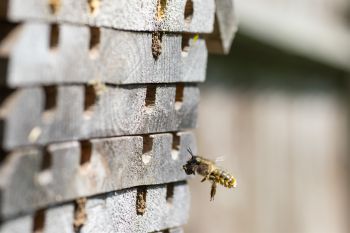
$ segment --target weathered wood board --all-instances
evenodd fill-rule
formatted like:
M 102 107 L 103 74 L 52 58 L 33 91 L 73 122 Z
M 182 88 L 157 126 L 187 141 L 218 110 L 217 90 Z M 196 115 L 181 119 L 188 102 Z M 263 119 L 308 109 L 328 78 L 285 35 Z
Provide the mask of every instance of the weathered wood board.
M 238 28 L 238 20 L 235 11 L 234 4 L 234 0 L 215 0 L 216 7 L 216 11 L 215 18 L 214 29 L 213 33 L 206 36 L 208 49 L 210 53 L 229 54 L 230 50 L 235 34 Z
M 69 142 L 52 144 L 45 148 L 26 148 L 16 150 L 9 155 L 0 167 L 0 219 L 39 209 L 46 206 L 69 200 L 142 185 L 153 185 L 180 181 L 188 178 L 182 168 L 189 157 L 187 150 L 188 146 L 196 152 L 195 138 L 192 133 L 187 132 L 171 133 L 140 136 L 132 136 L 91 140 L 80 142 Z
M 169 232 L 182 232 L 182 230 L 178 227 L 186 223 L 189 215 L 190 195 L 188 187 L 185 182 L 167 184 L 155 186 L 150 186 L 146 188 L 133 188 L 92 197 L 87 199 L 85 204 L 81 209 L 80 233 L 94 232 L 105 233 L 116 232 L 120 233 L 131 232 L 141 233 L 148 232 L 157 232 L 161 230 L 169 230 Z M 42 212 L 12 219 L 0 226 L 0 233 L 32 233 L 33 229 L 45 233 L 75 233 L 74 226 L 77 219 L 76 208 L 73 202 L 61 205 L 50 207 Z M 136 206 L 140 202 L 144 202 L 142 215 L 139 211 L 140 206 Z M 171 199 L 169 196 L 169 184 L 171 188 Z
M 3 149 L 7 150 L 26 145 L 43 145 L 53 142 L 88 139 L 112 136 L 135 135 L 162 132 L 178 131 L 184 129 L 195 128 L 199 98 L 199 88 L 194 84 L 160 84 L 156 85 L 99 86 L 89 85 L 54 86 L 25 88 L 14 91 L 2 101 L 2 106 L 0 110 L 0 126 Z
M 204 39 L 193 39 L 193 35 L 171 34 L 167 33 L 161 34 L 120 31 L 104 28 L 99 29 L 66 24 L 58 25 L 52 25 L 44 23 L 7 24 L 1 23 L 2 25 L 13 28 L 4 32 L 0 44 L 0 53 L 2 57 L 0 64 L 1 83 L 6 86 L 17 87 L 32 85 L 41 85 L 71 83 L 87 83 L 92 80 L 98 80 L 102 82 L 113 84 L 158 83 L 191 82 L 204 82 L 207 60 L 207 51 Z M 158 56 L 154 57 L 154 49 L 158 42 L 161 49 Z M 154 39 L 158 34 L 160 41 Z
M 212 32 L 214 19 L 215 5 L 214 0 L 111 0 L 107 1 L 99 0 L 25 0 L 6 0 L 7 4 L 7 11 L 3 13 L 3 17 L 7 17 L 10 21 L 17 21 L 30 20 L 34 19 L 53 22 L 61 22 L 103 27 L 109 27 L 122 30 L 141 31 L 162 31 L 181 32 L 208 33 Z

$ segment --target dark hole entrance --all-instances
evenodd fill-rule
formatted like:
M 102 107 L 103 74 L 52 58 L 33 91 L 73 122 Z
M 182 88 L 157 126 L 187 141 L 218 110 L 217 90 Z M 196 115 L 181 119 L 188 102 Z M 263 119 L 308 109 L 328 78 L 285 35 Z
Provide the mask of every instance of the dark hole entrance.
M 142 153 L 145 154 L 151 152 L 153 147 L 153 139 L 150 135 L 146 135 L 144 136 L 143 137 L 143 148 Z
M 167 183 L 166 192 L 166 200 L 170 205 L 173 201 L 174 195 L 174 184 L 172 183 L 168 184 Z
M 82 166 L 86 165 L 90 162 L 92 153 L 92 143 L 90 141 L 86 140 L 87 141 L 81 141 L 80 144 L 81 150 L 80 165 Z
M 92 85 L 86 85 L 85 88 L 84 106 L 84 115 L 87 117 L 91 117 L 91 114 L 92 116 L 96 104 L 97 98 L 97 94 L 94 86 Z
M 156 97 L 156 86 L 154 85 L 147 85 L 146 89 L 145 106 L 147 107 L 151 107 L 155 105 Z
M 59 39 L 60 35 L 59 26 L 58 24 L 52 24 L 50 28 L 50 34 L 49 43 L 49 47 L 51 51 L 56 51 L 58 49 L 59 43 Z
M 90 38 L 89 49 L 90 57 L 93 59 L 98 57 L 100 45 L 100 29 L 96 27 L 90 27 Z
M 190 24 L 193 17 L 194 10 L 193 7 L 193 1 L 191 0 L 187 0 L 185 7 L 184 16 L 185 22 L 186 24 Z
M 40 210 L 36 211 L 34 216 L 33 223 L 33 233 L 42 233 L 44 231 L 45 219 L 45 211 L 43 210 Z

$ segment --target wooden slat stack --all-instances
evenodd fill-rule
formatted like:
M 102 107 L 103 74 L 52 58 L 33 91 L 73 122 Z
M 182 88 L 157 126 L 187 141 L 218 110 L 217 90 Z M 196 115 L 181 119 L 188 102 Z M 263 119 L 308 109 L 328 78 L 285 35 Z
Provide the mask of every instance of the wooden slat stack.
M 205 80 L 207 53 L 204 35 L 212 32 L 215 18 L 215 4 L 214 0 L 56 0 L 8 0 L 1 3 L 0 58 L 1 85 L 0 134 L 1 143 L 0 166 L 0 232 L 51 232 L 181 232 L 181 225 L 187 222 L 189 206 L 189 192 L 182 166 L 188 158 L 186 148 L 190 147 L 196 152 L 195 138 L 189 130 L 196 126 L 199 92 L 197 83 Z M 222 40 L 214 39 L 216 44 Z

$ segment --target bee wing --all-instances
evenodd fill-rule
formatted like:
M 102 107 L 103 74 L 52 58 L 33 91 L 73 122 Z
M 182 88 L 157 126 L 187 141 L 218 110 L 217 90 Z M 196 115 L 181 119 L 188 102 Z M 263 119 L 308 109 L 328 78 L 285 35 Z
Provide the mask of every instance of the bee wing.
M 215 163 L 220 163 L 225 161 L 225 156 L 219 156 L 221 157 L 217 157 L 215 160 Z

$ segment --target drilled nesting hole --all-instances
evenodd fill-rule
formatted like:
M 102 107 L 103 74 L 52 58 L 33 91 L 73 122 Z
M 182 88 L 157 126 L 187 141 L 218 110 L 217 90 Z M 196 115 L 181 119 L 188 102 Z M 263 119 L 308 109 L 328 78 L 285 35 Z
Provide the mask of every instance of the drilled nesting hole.
M 85 167 L 90 163 L 92 152 L 92 143 L 90 141 L 86 140 L 85 141 L 81 141 L 80 144 L 81 153 L 80 160 L 80 165 L 81 167 Z
M 57 108 L 57 97 L 58 95 L 57 86 L 45 86 L 44 88 L 43 86 L 44 94 L 44 103 L 43 116 L 45 119 L 46 120 L 50 120 L 53 116 Z
M 0 43 L 4 46 L 6 47 L 7 41 L 9 41 L 9 43 L 13 40 L 15 40 L 19 34 L 18 32 L 20 31 L 21 25 L 22 24 L 14 23 L 10 23 L 5 21 L 1 21 L 0 24 Z M 0 4 L 0 13 L 1 11 L 1 2 Z M 0 52 L 2 52 L 1 49 Z
M 194 10 L 193 5 L 193 1 L 191 0 L 187 0 L 185 7 L 184 16 L 185 24 L 189 25 L 191 23 L 193 16 Z
M 4 149 L 0 148 L 0 167 L 2 163 L 8 158 L 10 154 L 6 151 Z M 3 130 L 3 123 L 4 122 L 0 121 L 0 130 Z M 0 194 L 0 202 L 1 200 L 1 192 Z
M 89 48 L 89 52 L 90 58 L 94 59 L 98 57 L 100 46 L 100 29 L 96 27 L 90 27 L 90 37 Z
M 53 52 L 57 50 L 59 46 L 59 40 L 60 34 L 59 25 L 57 24 L 53 24 L 50 26 L 50 30 L 49 47 L 52 52 Z
M 150 108 L 155 106 L 156 98 L 156 89 L 157 89 L 155 85 L 147 85 L 146 89 L 145 104 L 146 107 Z
M 190 49 L 190 43 L 191 35 L 189 34 L 183 34 L 182 36 L 181 49 L 182 53 L 181 53 L 183 57 L 187 57 L 188 55 L 188 53 Z
M 171 153 L 172 159 L 177 160 L 179 155 L 180 147 L 180 138 L 181 140 L 180 136 L 176 135 L 178 134 L 176 133 L 171 134 L 173 135 L 172 147 L 172 151 Z
M 52 155 L 47 147 L 46 146 L 43 150 L 43 154 L 41 164 L 41 172 L 45 172 L 50 170 L 52 166 Z
M 177 84 L 176 86 L 175 103 L 175 109 L 178 110 L 182 107 L 184 95 L 184 84 Z
M 146 206 L 147 188 L 146 186 L 141 186 L 137 188 L 136 201 L 136 211 L 137 215 L 144 215 L 144 214 L 146 211 Z
M 87 85 L 85 86 L 84 101 L 84 115 L 86 118 L 90 118 L 93 114 L 96 105 L 97 99 L 97 94 L 94 85 Z
M 144 164 L 148 164 L 150 162 L 151 158 L 151 154 L 153 147 L 153 137 L 152 137 L 149 135 L 144 135 L 143 138 L 142 158 L 142 160 Z
M 168 185 L 167 183 L 166 190 L 166 200 L 168 204 L 172 204 L 173 203 L 174 195 L 174 185 L 173 183 L 169 183 Z
M 50 14 L 57 14 L 61 6 L 61 0 L 49 0 L 49 4 L 48 2 L 50 12 L 52 13 Z
M 97 14 L 100 7 L 101 1 L 99 0 L 90 0 L 86 1 L 88 2 L 88 9 L 90 14 L 94 16 L 95 15 Z
M 4 106 L 2 105 L 5 104 L 8 99 L 12 97 L 11 96 L 15 91 L 15 89 L 11 89 L 3 87 L 0 87 L 0 108 Z
M 48 148 L 46 146 L 42 151 L 42 157 L 39 174 L 37 176 L 37 180 L 40 185 L 45 185 L 51 182 L 52 178 L 51 168 L 52 166 L 52 155 Z
M 45 211 L 43 210 L 39 210 L 35 212 L 33 220 L 33 233 L 40 233 L 44 232 L 45 220 Z

